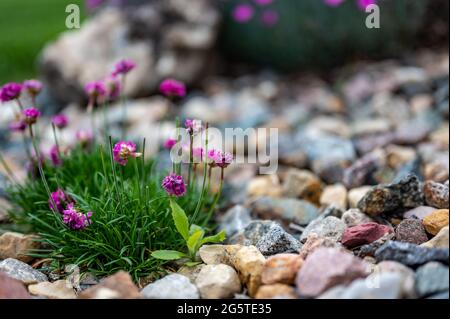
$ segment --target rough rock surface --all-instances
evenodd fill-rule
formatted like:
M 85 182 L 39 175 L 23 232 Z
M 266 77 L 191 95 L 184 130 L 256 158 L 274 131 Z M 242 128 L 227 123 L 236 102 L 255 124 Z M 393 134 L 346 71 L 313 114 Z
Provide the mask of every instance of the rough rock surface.
M 423 219 L 423 224 L 427 232 L 433 235 L 436 235 L 443 228 L 449 225 L 449 210 L 447 209 L 442 209 L 434 212 L 427 216 Z
M 280 284 L 273 284 L 269 285 L 265 285 L 261 286 L 255 296 L 255 299 L 294 299 L 298 298 L 294 288 L 288 285 Z
M 72 286 L 68 284 L 66 280 L 59 280 L 53 283 L 47 282 L 43 282 L 31 285 L 28 286 L 28 291 L 33 295 L 34 295 L 51 299 L 75 299 L 76 295 L 74 290 Z
M 231 267 L 224 264 L 220 264 L 216 265 L 207 265 L 201 270 L 196 279 L 195 283 L 200 292 L 202 299 L 225 299 L 232 298 L 233 296 L 241 291 L 241 284 L 237 272 Z
M 353 208 L 348 210 L 342 215 L 341 220 L 349 227 L 357 226 L 357 225 L 366 223 L 373 222 L 372 218 L 362 213 L 359 209 Z
M 428 237 L 424 228 L 421 221 L 416 219 L 405 219 L 399 224 L 395 230 L 395 237 L 397 241 L 410 243 L 418 245 L 422 244 L 428 241 Z
M 48 280 L 46 275 L 36 270 L 29 265 L 15 259 L 9 258 L 0 262 L 0 272 L 3 272 L 10 277 L 22 281 L 25 285 L 41 282 L 47 281 Z
M 133 283 L 131 276 L 127 273 L 123 271 L 120 271 L 102 280 L 99 284 L 92 287 L 80 293 L 79 298 L 82 299 L 134 299 L 141 298 L 138 287 Z
M 10 277 L 6 274 L 0 271 L 0 299 L 30 299 L 31 297 L 27 291 L 23 283 L 20 281 Z
M 424 297 L 432 295 L 437 293 L 444 292 L 449 290 L 449 268 L 437 262 L 430 262 L 418 268 L 416 274 L 416 285 L 417 291 L 420 297 Z
M 227 237 L 230 237 L 237 233 L 241 231 L 252 221 L 249 210 L 243 206 L 237 205 L 227 211 L 222 217 L 220 222 L 219 229 L 225 231 Z
M 37 237 L 32 235 L 26 235 L 19 233 L 11 232 L 7 232 L 0 236 L 0 259 L 4 259 L 11 258 L 26 262 L 30 261 L 34 258 L 27 255 L 30 251 L 39 247 L 39 243 L 36 241 Z
M 321 237 L 314 233 L 313 233 L 308 236 L 299 253 L 299 255 L 302 259 L 306 259 L 308 255 L 318 248 L 322 247 L 335 248 L 342 248 L 341 244 L 327 237 Z
M 431 181 L 427 181 L 424 185 L 423 189 L 425 197 L 426 203 L 431 206 L 441 209 L 449 209 L 449 186 L 445 184 L 442 184 Z
M 341 243 L 345 246 L 349 248 L 353 248 L 364 245 L 369 244 L 377 240 L 392 231 L 388 226 L 387 226 L 372 222 L 369 223 L 362 224 L 348 228 L 345 230 L 342 236 Z
M 262 272 L 262 283 L 267 285 L 268 284 L 282 283 L 285 284 L 293 284 L 296 276 L 304 261 L 299 255 L 295 254 L 277 254 L 279 255 L 272 256 L 267 259 Z
M 336 242 L 340 241 L 345 230 L 346 226 L 340 219 L 333 216 L 331 216 L 324 218 L 319 218 L 311 222 L 306 228 L 302 234 L 300 238 L 300 242 L 305 242 L 308 237 L 312 234 L 316 234 L 320 237 L 326 237 L 331 239 Z
M 188 277 L 178 274 L 171 274 L 155 282 L 148 285 L 142 289 L 141 294 L 144 298 L 153 299 L 199 299 L 199 292 L 195 285 L 191 283 Z
M 442 228 L 438 234 L 430 240 L 426 242 L 421 245 L 422 247 L 433 248 L 449 248 L 449 226 Z

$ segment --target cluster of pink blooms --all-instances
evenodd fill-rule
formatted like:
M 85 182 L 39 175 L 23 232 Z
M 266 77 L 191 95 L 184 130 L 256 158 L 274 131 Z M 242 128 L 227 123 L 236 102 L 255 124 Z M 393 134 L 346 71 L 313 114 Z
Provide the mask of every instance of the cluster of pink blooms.
M 159 89 L 161 93 L 167 97 L 173 98 L 174 97 L 184 97 L 186 94 L 186 88 L 185 84 L 174 79 L 166 79 L 160 84 Z
M 185 195 L 187 191 L 185 182 L 184 181 L 183 177 L 178 175 L 174 173 L 172 173 L 164 178 L 162 184 L 163 189 L 164 189 L 169 196 L 181 197 Z
M 265 7 L 271 4 L 276 0 L 254 0 L 255 4 L 260 7 L 262 7 L 262 10 L 260 14 L 260 20 L 263 25 L 268 27 L 272 27 L 279 23 L 279 14 L 276 10 L 269 8 Z M 241 3 L 236 6 L 233 10 L 232 15 L 233 19 L 238 23 L 247 23 L 251 21 L 254 17 L 256 13 L 257 9 L 250 4 L 246 3 Z
M 361 10 L 365 10 L 369 5 L 376 4 L 377 2 L 377 0 L 356 0 L 357 5 Z M 333 7 L 337 7 L 344 3 L 345 0 L 324 0 L 327 5 Z
M 137 66 L 133 61 L 128 59 L 124 59 L 115 64 L 113 71 L 106 78 L 102 80 L 94 81 L 90 82 L 85 85 L 85 92 L 89 98 L 91 103 L 95 103 L 99 104 L 104 102 L 106 100 L 114 100 L 120 97 L 123 88 L 122 81 L 120 77 L 124 77 Z
M 92 224 L 90 219 L 94 213 L 90 212 L 85 214 L 78 211 L 75 207 L 76 202 L 61 189 L 58 189 L 54 192 L 52 192 L 48 202 L 50 210 L 55 210 L 63 215 L 63 222 L 70 228 L 74 230 L 81 230 Z
M 130 158 L 136 158 L 142 156 L 142 153 L 140 153 L 136 152 L 137 149 L 136 144 L 130 141 L 121 141 L 117 143 L 116 143 L 113 148 L 113 155 L 114 161 L 123 166 L 125 166 Z

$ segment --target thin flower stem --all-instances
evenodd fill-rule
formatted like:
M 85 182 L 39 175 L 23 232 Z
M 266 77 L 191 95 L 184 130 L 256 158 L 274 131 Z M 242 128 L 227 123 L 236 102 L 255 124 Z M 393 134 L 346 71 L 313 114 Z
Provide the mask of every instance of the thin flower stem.
M 103 124 L 103 130 L 105 137 L 105 143 L 107 144 L 109 133 L 109 125 L 106 110 L 107 104 L 106 100 L 103 104 L 102 102 L 102 106 Z
M 180 122 L 179 118 L 176 119 L 177 135 L 177 139 L 178 145 L 181 141 L 180 126 Z M 179 161 L 181 162 L 177 164 L 176 173 L 177 175 L 181 175 L 181 171 L 182 161 Z
M 113 153 L 112 148 L 113 150 L 112 137 L 110 136 L 109 135 L 110 153 L 110 157 L 111 167 L 113 175 L 114 180 L 113 181 L 116 191 L 117 199 L 120 206 L 122 205 L 121 201 L 120 194 L 117 183 L 117 179 L 116 168 L 113 158 Z
M 94 109 L 94 105 L 95 101 L 91 98 L 90 98 L 87 109 L 87 113 L 88 112 L 90 116 L 93 136 L 94 141 L 95 143 L 96 137 L 96 126 Z
M 21 112 L 24 110 L 23 104 L 22 103 L 19 98 L 16 99 L 17 105 L 18 105 Z
M 126 140 L 127 131 L 126 133 L 127 115 L 127 102 L 125 94 L 124 94 L 126 82 L 126 77 L 124 74 L 122 77 L 122 81 L 120 95 L 122 111 L 122 119 L 121 123 L 122 135 L 121 133 L 122 140 Z
M 211 219 L 212 216 L 215 210 L 222 193 L 223 189 L 224 181 L 224 168 L 221 168 L 221 180 L 219 190 L 215 197 L 214 201 L 209 211 L 207 216 L 208 216 L 207 220 Z
M 33 160 L 30 150 L 28 146 L 27 138 L 25 132 L 22 132 L 22 141 L 24 146 L 25 152 L 30 161 L 34 161 Z
M 191 183 L 193 164 L 193 140 L 194 138 L 192 133 L 190 136 L 190 153 L 189 162 L 188 179 L 188 186 L 190 187 L 192 186 Z
M 54 135 L 55 144 L 57 148 L 57 151 L 59 159 L 62 160 L 60 149 L 60 148 L 58 140 L 56 131 L 56 127 L 54 123 L 52 123 L 53 137 Z
M 208 172 L 208 168 L 207 157 L 206 157 L 204 165 L 204 170 L 202 188 L 199 200 L 198 201 L 195 212 L 194 213 L 192 218 L 191 223 L 194 223 L 200 211 L 203 206 L 203 199 L 205 195 L 205 188 L 206 188 Z M 206 123 L 205 132 L 206 135 L 205 140 L 205 154 L 208 154 L 209 139 L 208 135 L 209 125 L 210 124 Z
M 10 180 L 15 184 L 20 185 L 17 180 L 14 174 L 9 166 L 0 151 L 0 162 L 3 166 L 4 167 L 7 174 Z

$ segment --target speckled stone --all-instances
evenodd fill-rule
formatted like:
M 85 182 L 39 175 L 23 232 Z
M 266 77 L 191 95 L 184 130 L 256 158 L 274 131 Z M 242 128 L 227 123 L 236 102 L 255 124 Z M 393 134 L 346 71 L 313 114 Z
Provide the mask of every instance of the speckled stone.
M 424 228 L 421 221 L 416 219 L 405 219 L 398 225 L 395 231 L 395 237 L 397 241 L 415 244 L 419 245 L 428 241 L 428 237 Z

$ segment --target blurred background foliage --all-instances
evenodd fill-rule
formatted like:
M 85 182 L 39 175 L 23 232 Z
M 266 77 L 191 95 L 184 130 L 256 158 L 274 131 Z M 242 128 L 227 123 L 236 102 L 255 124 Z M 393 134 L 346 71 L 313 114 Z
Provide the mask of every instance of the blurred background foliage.
M 37 73 L 37 68 L 36 59 L 43 47 L 47 42 L 56 38 L 59 33 L 66 30 L 65 22 L 66 18 L 65 9 L 68 3 L 78 4 L 82 10 L 81 15 L 81 19 L 85 16 L 83 10 L 83 0 L 72 0 L 68 2 L 59 0 L 0 0 L 0 83 L 4 83 L 10 81 L 21 81 L 26 78 L 34 77 Z

